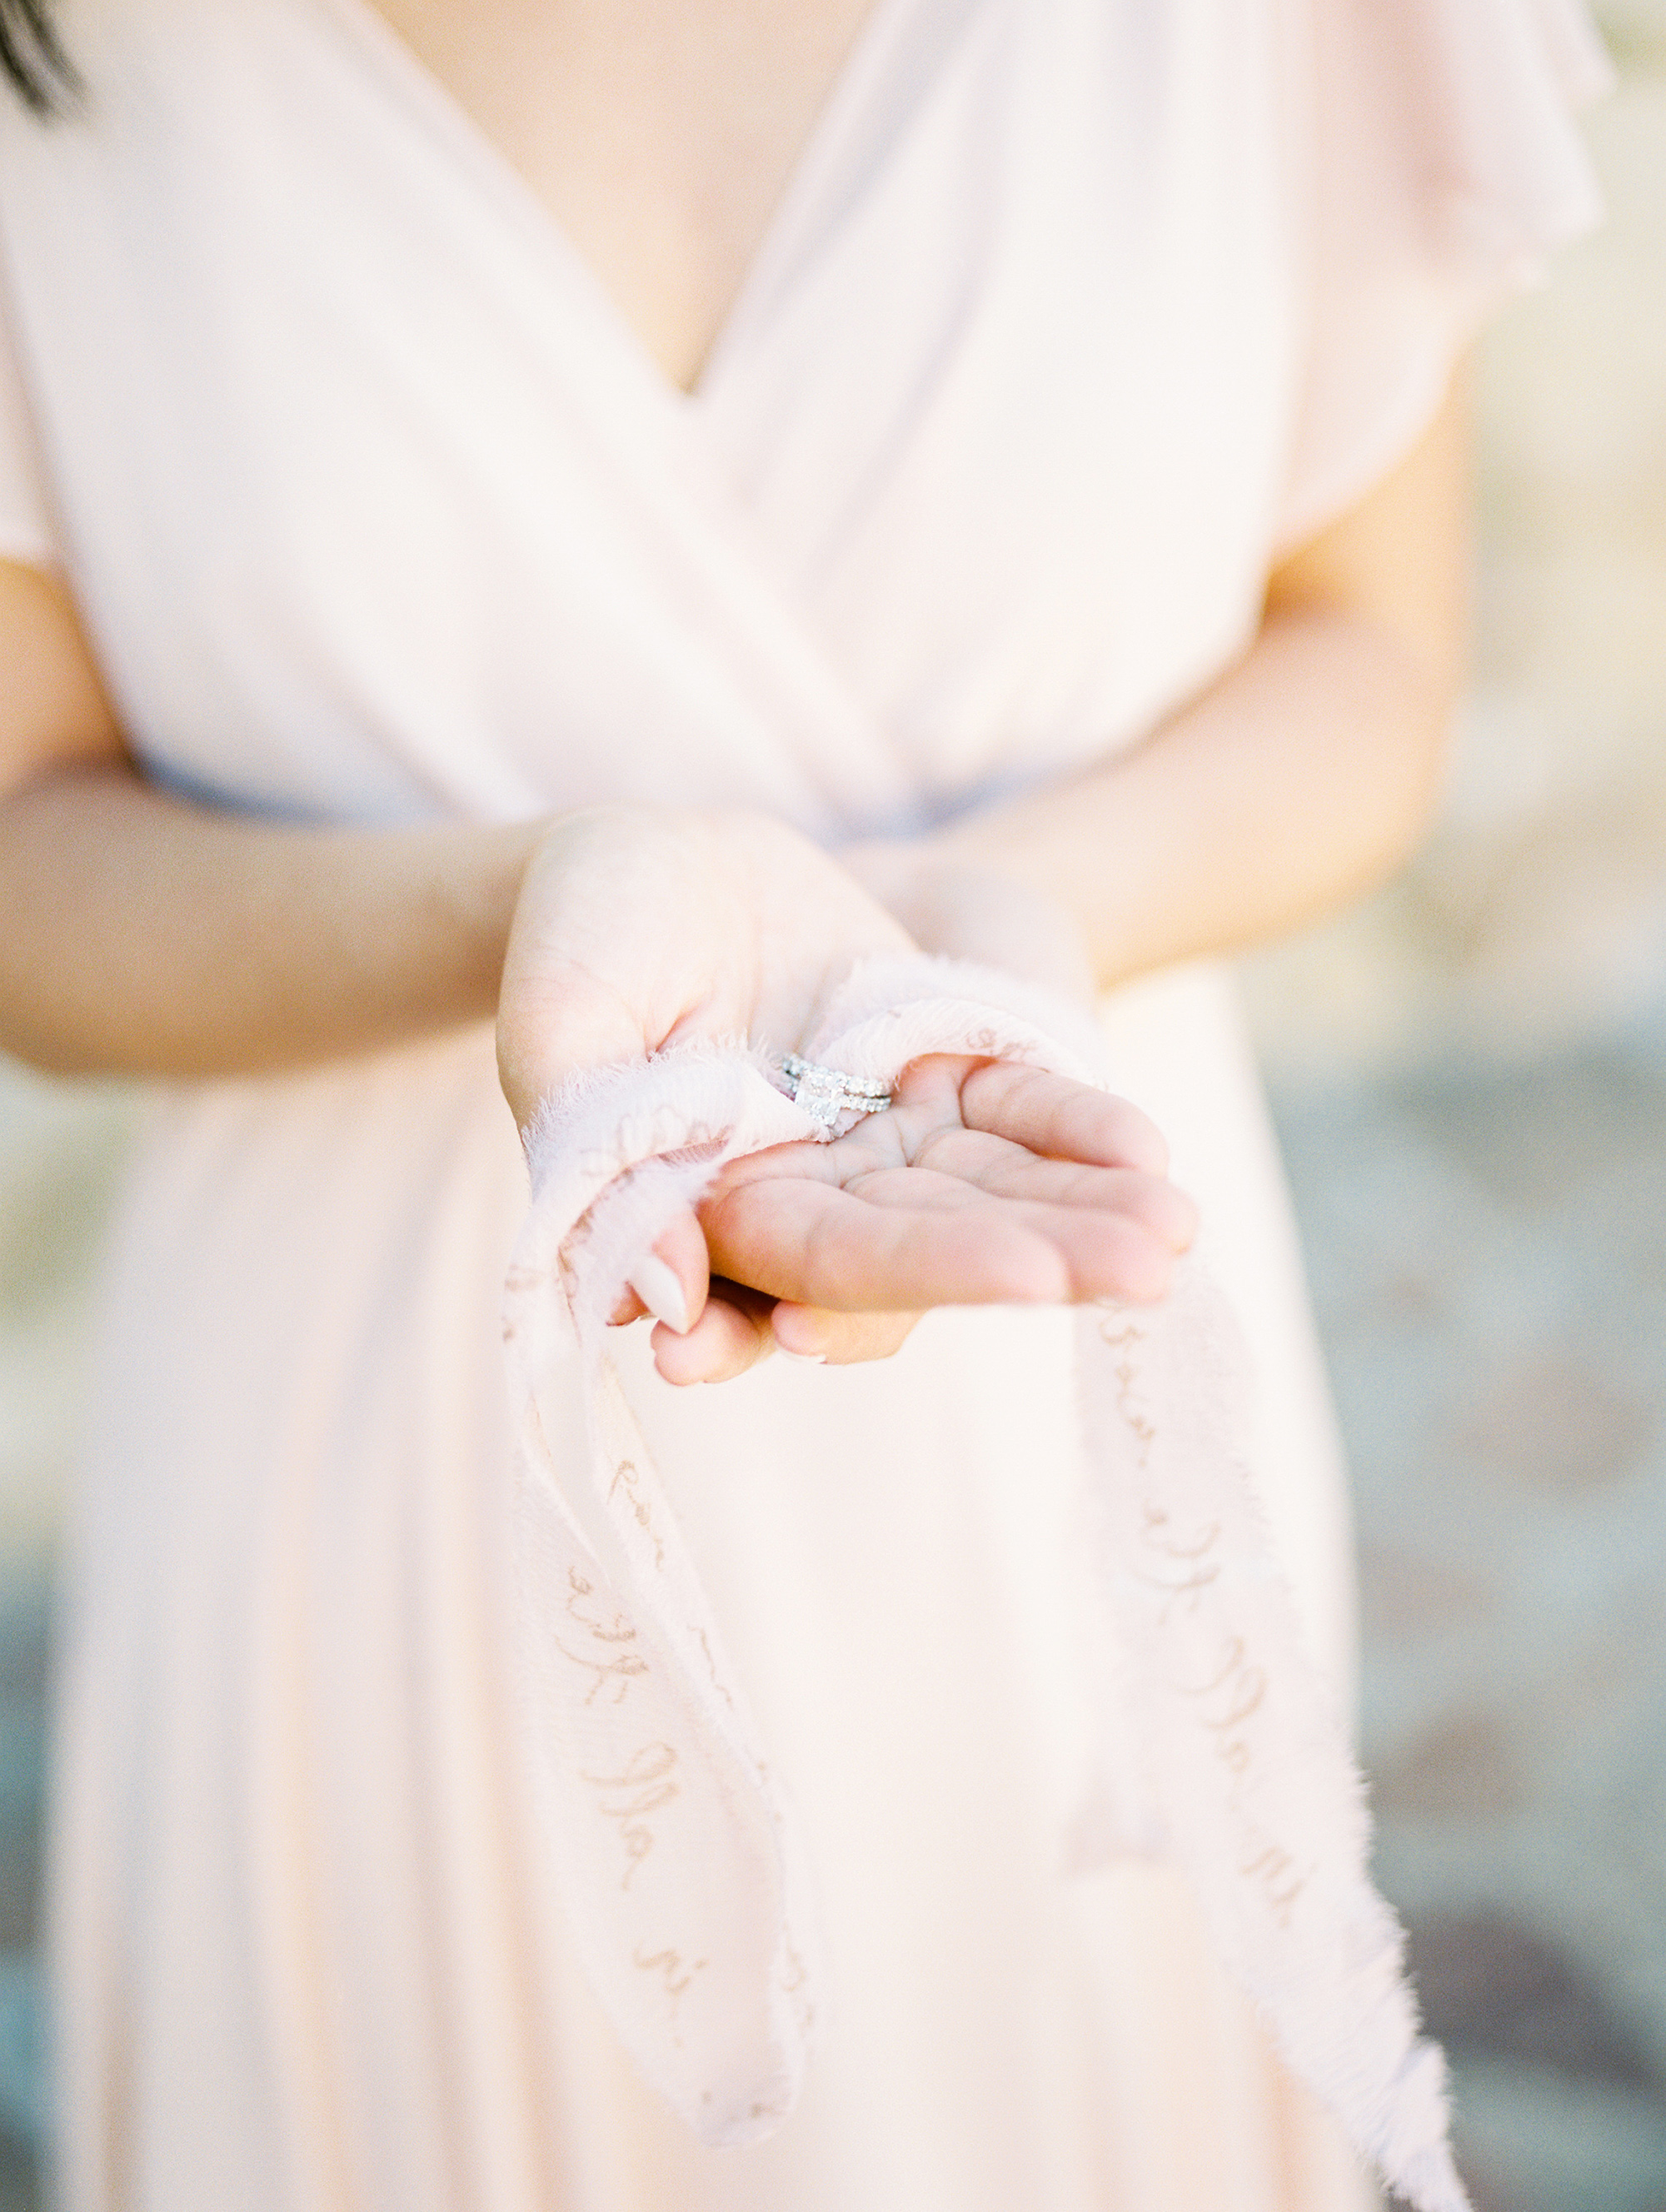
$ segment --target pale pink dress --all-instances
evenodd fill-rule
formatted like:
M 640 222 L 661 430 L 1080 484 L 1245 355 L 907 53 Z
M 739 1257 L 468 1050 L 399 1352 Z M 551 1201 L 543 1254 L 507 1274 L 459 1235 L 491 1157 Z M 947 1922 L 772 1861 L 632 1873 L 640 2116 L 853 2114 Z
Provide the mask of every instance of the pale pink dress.
M 0 234 L 12 361 L 0 355 L 0 551 L 66 567 L 135 744 L 156 776 L 225 805 L 342 823 L 502 818 L 615 798 L 762 805 L 820 836 L 909 829 L 1128 744 L 1245 647 L 1271 558 L 1359 495 L 1417 434 L 1483 306 L 1593 213 L 1569 106 L 1601 69 L 1571 0 L 879 0 L 693 398 L 670 390 L 536 202 L 362 0 L 73 0 L 63 27 L 90 88 L 86 119 L 41 129 L 9 102 L 0 126 Z M 1064 1874 L 1088 1730 L 1067 1556 L 1076 1461 L 1066 1328 L 1051 1315 L 939 1314 L 887 1366 L 824 1373 L 776 1361 L 725 1389 L 672 1394 L 629 1345 L 627 1378 L 815 1862 L 833 2014 L 798 2112 L 760 2148 L 702 2150 L 638 2083 L 572 1962 L 558 1866 L 532 1840 L 504 1674 L 506 1413 L 496 1312 L 525 1179 L 483 1033 L 298 1079 L 189 1087 L 160 1097 L 119 1219 L 66 1615 L 53 1882 L 62 2203 L 76 2212 L 1337 2212 L 1367 2197 L 1329 2125 L 1286 2086 L 1167 1873 Z M 1279 1171 L 1226 983 L 1197 969 L 1145 984 L 1106 1008 L 1123 1086 L 1163 1120 L 1261 1364 L 1268 1498 L 1316 1656 L 1345 1679 L 1350 1644 L 1346 1507 Z

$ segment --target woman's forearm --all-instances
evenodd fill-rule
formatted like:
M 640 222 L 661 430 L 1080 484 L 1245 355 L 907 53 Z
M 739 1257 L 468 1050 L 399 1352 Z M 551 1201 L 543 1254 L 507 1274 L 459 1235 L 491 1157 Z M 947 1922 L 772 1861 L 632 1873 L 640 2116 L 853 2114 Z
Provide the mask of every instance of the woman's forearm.
M 1187 957 L 1237 949 L 1304 922 L 1375 886 L 1403 860 L 1425 825 L 1436 793 L 1450 706 L 1450 690 L 1391 629 L 1353 613 L 1298 611 L 1270 616 L 1254 647 L 1235 668 L 1141 744 L 1083 776 L 957 826 L 935 842 L 939 854 L 1012 879 L 1066 906 L 1080 927 L 1097 977 L 1104 986 Z
M 538 825 L 507 828 L 448 825 L 372 831 L 272 826 L 214 811 L 152 790 L 125 766 L 59 767 L 0 802 L 0 1046 L 52 1072 L 209 1077 L 269 1071 L 386 1047 L 494 1012 L 510 919 Z
M 289 828 L 230 817 L 155 791 L 125 766 L 87 764 L 52 769 L 0 803 L 0 1046 L 54 1072 L 209 1077 L 273 1070 L 381 1048 L 495 1012 L 506 945 L 526 863 L 545 825 L 446 825 L 383 830 Z M 1293 925 L 1370 887 L 1401 859 L 1423 824 L 1436 783 L 1450 693 L 1392 630 L 1351 612 L 1274 613 L 1243 662 L 1139 746 L 1076 780 L 960 824 L 933 842 L 937 855 L 1043 894 L 1074 917 L 1101 982 L 1110 983 L 1183 957 L 1237 947 Z
M 1017 896 L 1068 914 L 1099 981 L 1107 985 L 1189 956 L 1232 951 L 1299 925 L 1375 886 L 1403 860 L 1428 821 L 1463 668 L 1468 618 L 1468 444 L 1464 380 L 1460 374 L 1417 445 L 1358 503 L 1280 562 L 1270 577 L 1264 625 L 1244 659 L 1143 741 L 1068 783 L 952 828 L 937 843 L 937 865 L 963 861 L 968 876 L 1018 885 Z
M 358 830 L 278 827 L 218 813 L 151 790 L 125 765 L 119 732 L 62 582 L 3 561 L 0 564 L 0 1045 L 55 1071 L 214 1076 L 270 1070 L 371 1050 L 494 1012 L 522 879 L 545 824 Z M 1274 573 L 1264 628 L 1244 659 L 1140 744 L 1065 784 L 954 826 L 925 848 L 866 851 L 857 864 L 865 880 L 921 943 L 1033 969 L 1074 989 L 1085 985 L 1081 949 L 1106 984 L 1191 955 L 1232 949 L 1293 926 L 1371 887 L 1402 860 L 1427 817 L 1455 691 L 1463 624 L 1465 462 L 1461 392 L 1455 392 L 1417 449 L 1363 501 Z

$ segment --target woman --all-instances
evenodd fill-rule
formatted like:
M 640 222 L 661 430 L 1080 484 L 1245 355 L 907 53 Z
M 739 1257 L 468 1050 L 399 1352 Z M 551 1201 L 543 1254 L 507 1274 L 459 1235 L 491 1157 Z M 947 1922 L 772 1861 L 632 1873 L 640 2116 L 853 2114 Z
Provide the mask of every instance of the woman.
M 52 26 L 84 91 L 55 124 L 13 108 L 0 137 L 8 356 L 0 384 L 2 1035 L 44 1066 L 139 1073 L 164 1086 L 118 1231 L 66 1636 L 54 1875 L 64 2201 L 89 2206 L 1319 2208 L 1364 2202 L 1351 2166 L 1208 1958 L 1182 1887 L 1150 1866 L 1064 1878 L 1086 1744 L 1068 1556 L 1075 1462 L 1063 1302 L 1158 1293 L 1194 1222 L 1141 1116 L 1106 1103 L 1073 1146 L 1026 1125 L 971 1061 L 929 1064 L 899 1103 L 894 1181 L 738 1172 L 661 1240 L 621 1361 L 815 1863 L 836 2014 L 797 2112 L 754 2149 L 704 2150 L 642 2088 L 581 1977 L 526 1796 L 504 1678 L 507 1431 L 495 1313 L 524 1189 L 514 1128 L 566 1074 L 692 1035 L 793 1046 L 854 957 L 911 943 L 1102 989 L 1277 932 L 1378 880 L 1416 836 L 1436 781 L 1462 627 L 1462 453 L 1450 367 L 1483 300 L 1591 211 L 1566 100 L 1598 74 L 1580 21 L 1546 0 L 1425 0 L 1388 34 L 1348 0 L 1207 0 L 1149 11 L 1092 0 L 77 0 Z M 1262 1367 L 1266 1494 L 1315 1655 L 1347 1679 L 1344 1510 L 1275 1168 L 1227 996 L 1211 970 L 1184 967 L 1108 1004 L 1121 1086 L 1164 1127 Z M 12 52 L 52 63 L 14 6 Z

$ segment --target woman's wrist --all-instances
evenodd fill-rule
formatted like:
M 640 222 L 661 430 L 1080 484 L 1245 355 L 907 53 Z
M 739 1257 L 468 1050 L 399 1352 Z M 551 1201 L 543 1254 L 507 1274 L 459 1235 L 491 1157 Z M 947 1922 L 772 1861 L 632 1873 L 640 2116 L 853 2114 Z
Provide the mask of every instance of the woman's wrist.
M 1074 1000 L 1091 1001 L 1097 985 L 1079 921 L 1030 864 L 1018 840 L 1005 841 L 999 823 L 987 817 L 915 840 L 866 843 L 840 855 L 852 872 L 926 951 L 1007 969 Z
M 447 988 L 469 1018 L 490 1018 L 496 1013 L 506 951 L 527 867 L 551 824 L 547 817 L 513 824 L 484 826 L 471 831 L 459 842 L 454 830 L 435 833 L 453 842 L 451 852 L 437 852 L 430 878 L 440 940 L 453 948 L 454 966 Z

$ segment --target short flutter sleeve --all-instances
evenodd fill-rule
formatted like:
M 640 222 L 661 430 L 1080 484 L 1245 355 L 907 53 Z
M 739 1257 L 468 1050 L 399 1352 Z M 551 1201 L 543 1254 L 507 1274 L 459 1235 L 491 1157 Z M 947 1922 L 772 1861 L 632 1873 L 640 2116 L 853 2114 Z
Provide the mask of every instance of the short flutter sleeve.
M 1307 244 L 1308 367 L 1278 538 L 1283 549 L 1298 544 L 1357 501 L 1412 444 L 1438 404 L 1456 357 L 1500 295 L 1534 281 L 1549 253 L 1597 222 L 1601 198 L 1573 113 L 1609 84 L 1609 62 L 1579 0 L 1311 0 L 1304 87 L 1311 125 L 1298 194 Z
M 5 317 L 3 290 L 0 290 L 0 557 L 45 567 L 56 561 L 55 542 L 33 431 Z

